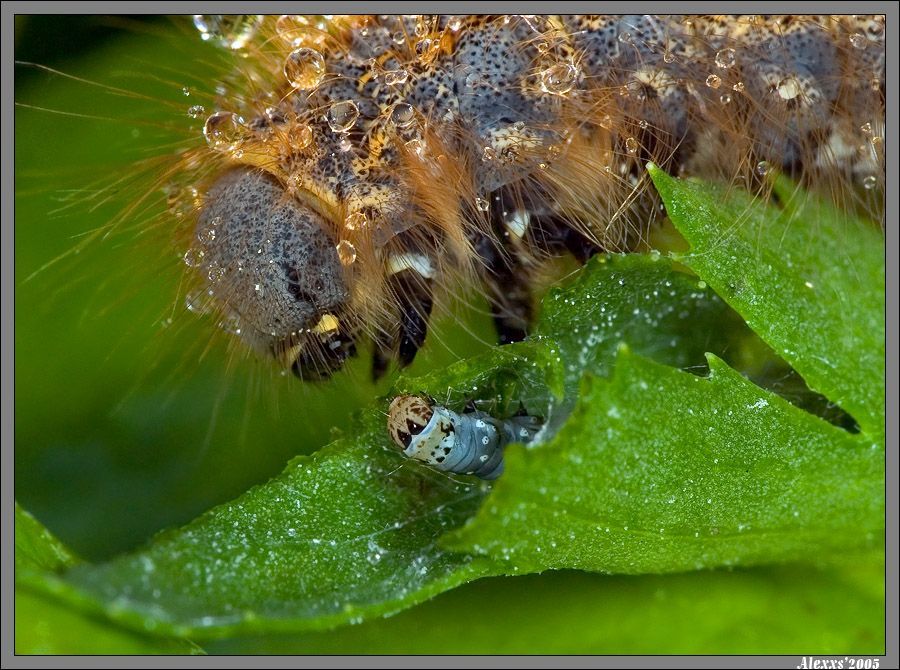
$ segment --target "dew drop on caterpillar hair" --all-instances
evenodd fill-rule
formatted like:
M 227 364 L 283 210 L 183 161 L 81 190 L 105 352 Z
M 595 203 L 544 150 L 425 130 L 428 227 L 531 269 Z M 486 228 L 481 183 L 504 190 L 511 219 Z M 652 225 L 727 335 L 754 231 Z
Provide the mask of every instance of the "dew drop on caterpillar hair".
M 443 16 L 316 17 L 286 16 L 196 17 L 198 34 L 232 59 L 215 84 L 193 98 L 187 113 L 203 126 L 159 174 L 155 187 L 167 190 L 171 215 L 160 225 L 174 231 L 185 266 L 190 308 L 213 313 L 238 342 L 306 378 L 330 377 L 363 343 L 372 342 L 376 377 L 393 363 L 408 365 L 425 340 L 432 313 L 454 313 L 455 298 L 464 287 L 475 287 L 486 296 L 501 343 L 523 339 L 533 318 L 535 298 L 531 279 L 550 257 L 569 254 L 581 261 L 598 252 L 638 250 L 662 216 L 643 167 L 651 160 L 671 173 L 725 182 L 765 197 L 770 171 L 781 171 L 845 208 L 866 211 L 878 224 L 883 221 L 885 79 L 884 16 Z

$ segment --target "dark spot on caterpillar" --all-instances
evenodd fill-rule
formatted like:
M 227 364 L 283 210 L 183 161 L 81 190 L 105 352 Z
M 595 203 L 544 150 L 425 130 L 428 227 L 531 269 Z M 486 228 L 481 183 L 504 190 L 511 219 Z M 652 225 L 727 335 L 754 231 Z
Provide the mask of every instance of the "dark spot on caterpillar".
M 289 267 L 285 267 L 288 280 L 288 287 L 294 297 L 297 301 L 304 302 L 315 305 L 316 301 L 316 297 L 313 293 L 302 288 L 303 284 L 301 282 L 299 272 L 297 268 Z
M 411 435 L 415 435 L 420 433 L 424 428 L 426 424 L 419 424 L 415 422 L 410 419 L 407 419 L 406 424 L 408 431 Z
M 404 431 L 398 430 L 394 433 L 397 438 L 399 438 L 401 442 L 403 447 L 408 447 L 410 443 L 412 436 L 408 433 Z

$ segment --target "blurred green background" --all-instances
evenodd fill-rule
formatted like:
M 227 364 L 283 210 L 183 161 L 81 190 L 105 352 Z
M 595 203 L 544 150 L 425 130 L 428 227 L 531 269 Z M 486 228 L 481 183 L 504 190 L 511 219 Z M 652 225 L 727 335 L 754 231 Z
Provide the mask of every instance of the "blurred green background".
M 214 86 L 223 55 L 198 39 L 187 18 L 17 17 L 16 56 L 89 80 L 78 81 L 24 65 L 16 67 L 16 317 L 15 492 L 17 500 L 83 558 L 97 562 L 140 545 L 161 529 L 180 524 L 279 472 L 290 457 L 319 449 L 354 411 L 387 391 L 387 383 L 371 385 L 365 356 L 329 383 L 307 387 L 264 364 L 232 353 L 212 321 L 187 312 L 180 283 L 182 250 L 172 243 L 163 192 L 155 191 L 110 234 L 71 254 L 77 243 L 147 193 L 148 179 L 133 181 L 135 162 L 201 142 L 200 123 L 185 112 Z M 208 652 L 477 652 L 682 653 L 723 652 L 839 653 L 880 647 L 883 610 L 879 569 L 845 567 L 823 572 L 785 568 L 658 577 L 609 577 L 568 572 L 474 583 L 393 618 L 323 633 L 238 640 L 211 644 Z M 441 322 L 412 371 L 423 371 L 484 349 L 494 336 L 478 301 L 463 324 Z

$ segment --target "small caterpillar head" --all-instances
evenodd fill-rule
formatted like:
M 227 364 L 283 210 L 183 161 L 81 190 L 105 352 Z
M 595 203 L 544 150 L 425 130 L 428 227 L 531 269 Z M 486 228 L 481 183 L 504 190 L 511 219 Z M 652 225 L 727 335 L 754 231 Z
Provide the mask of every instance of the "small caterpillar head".
M 409 448 L 414 437 L 422 433 L 434 416 L 432 405 L 426 398 L 408 395 L 403 395 L 395 398 L 390 404 L 388 418 L 388 430 L 395 443 L 404 451 Z
M 198 266 L 205 272 L 209 292 L 224 313 L 236 317 L 240 336 L 255 348 L 275 356 L 298 371 L 305 368 L 337 367 L 351 352 L 350 338 L 341 334 L 340 314 L 348 295 L 343 270 L 325 220 L 311 208 L 289 197 L 274 177 L 253 169 L 238 169 L 226 173 L 208 190 L 197 228 L 198 254 L 203 260 Z
M 392 401 L 389 411 L 388 428 L 392 438 L 406 456 L 438 468 L 448 459 L 456 444 L 456 429 L 454 425 L 454 415 L 445 408 L 436 405 L 427 398 L 412 396 L 399 396 Z

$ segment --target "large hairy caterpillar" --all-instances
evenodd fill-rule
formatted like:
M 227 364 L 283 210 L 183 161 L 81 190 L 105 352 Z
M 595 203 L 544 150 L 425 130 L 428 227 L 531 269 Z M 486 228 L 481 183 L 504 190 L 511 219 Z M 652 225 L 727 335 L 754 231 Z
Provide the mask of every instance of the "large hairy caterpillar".
M 533 314 L 532 278 L 547 258 L 567 253 L 582 261 L 600 250 L 623 251 L 639 248 L 662 212 L 643 170 L 649 160 L 674 173 L 719 180 L 766 196 L 768 172 L 781 170 L 848 207 L 864 206 L 880 222 L 884 172 L 884 16 L 324 16 L 195 16 L 201 37 L 238 56 L 206 99 L 197 90 L 187 115 L 205 123 L 191 146 L 158 172 L 154 185 L 165 188 L 187 270 L 190 309 L 218 313 L 217 321 L 244 343 L 305 378 L 324 378 L 340 367 L 361 340 L 374 341 L 374 374 L 380 376 L 392 360 L 408 365 L 423 343 L 432 311 L 452 312 L 460 287 L 479 287 L 487 297 L 501 343 L 524 338 Z
M 672 172 L 722 180 L 764 193 L 767 172 L 775 168 L 847 201 L 883 187 L 884 84 L 883 16 L 628 16 L 196 17 L 202 35 L 249 54 L 237 78 L 228 79 L 203 127 L 207 145 L 181 157 L 196 204 L 196 233 L 184 257 L 209 305 L 223 314 L 241 339 L 305 377 L 325 377 L 340 366 L 362 336 L 375 341 L 374 374 L 381 374 L 392 359 L 408 365 L 422 344 L 434 304 L 445 304 L 457 286 L 480 285 L 488 295 L 501 343 L 524 337 L 533 312 L 528 277 L 545 257 L 569 251 L 582 261 L 599 250 L 632 250 L 642 241 L 660 210 L 642 170 L 649 160 Z

